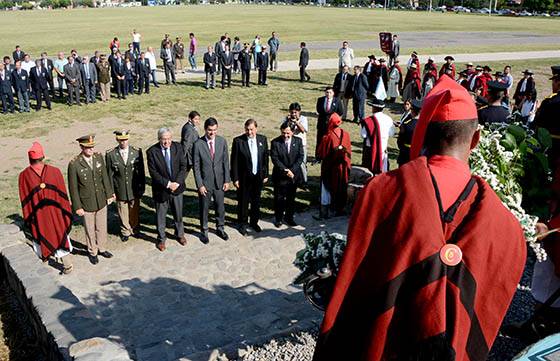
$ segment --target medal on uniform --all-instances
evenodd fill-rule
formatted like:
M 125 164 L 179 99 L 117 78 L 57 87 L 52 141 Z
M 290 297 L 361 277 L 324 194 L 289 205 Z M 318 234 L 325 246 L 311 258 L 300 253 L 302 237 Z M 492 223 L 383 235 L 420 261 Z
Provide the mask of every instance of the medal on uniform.
M 439 256 L 441 260 L 445 265 L 450 266 L 455 266 L 461 262 L 462 258 L 462 251 L 457 245 L 453 244 L 446 244 L 441 248 Z

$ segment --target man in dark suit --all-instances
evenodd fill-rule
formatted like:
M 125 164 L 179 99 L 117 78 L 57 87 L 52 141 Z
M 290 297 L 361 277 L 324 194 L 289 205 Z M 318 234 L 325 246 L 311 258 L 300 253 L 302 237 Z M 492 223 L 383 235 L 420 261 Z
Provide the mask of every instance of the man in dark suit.
M 317 116 L 318 114 L 317 124 L 316 145 L 315 152 L 315 156 L 318 161 L 320 159 L 317 152 L 322 139 L 325 134 L 327 134 L 328 123 L 331 115 L 335 112 L 342 116 L 342 107 L 339 99 L 334 96 L 334 89 L 330 86 L 325 88 L 325 96 L 318 98 L 316 106 Z
M 112 76 L 115 82 L 115 90 L 117 94 L 117 99 L 126 99 L 125 90 L 125 75 L 124 62 L 120 52 L 116 52 L 116 58 L 113 62 L 111 69 Z
M 282 225 L 282 218 L 290 226 L 296 226 L 294 219 L 295 196 L 298 185 L 302 183 L 303 179 L 302 166 L 304 155 L 304 151 L 302 142 L 300 138 L 293 136 L 293 132 L 288 122 L 284 122 L 281 126 L 282 135 L 271 141 L 271 151 L 270 155 L 273 165 L 272 181 L 274 186 L 274 201 L 275 221 L 274 225 L 278 228 Z
M 30 112 L 29 95 L 29 85 L 30 83 L 29 76 L 26 70 L 21 69 L 21 61 L 17 61 L 15 64 L 15 69 L 12 73 L 12 85 L 18 98 L 19 108 L 19 112 Z
M 334 96 L 338 98 L 343 120 L 347 120 L 347 112 L 348 104 L 349 100 L 352 96 L 350 91 L 348 85 L 352 76 L 349 72 L 349 67 L 345 65 L 342 69 L 342 72 L 337 73 L 334 80 L 333 84 Z
M 261 85 L 267 85 L 267 74 L 269 63 L 269 56 L 267 52 L 266 51 L 266 47 L 264 44 L 262 47 L 262 51 L 257 55 L 258 77 L 258 84 Z
M 65 78 L 68 91 L 68 100 L 67 102 L 70 106 L 74 103 L 81 106 L 80 97 L 81 75 L 80 68 L 80 64 L 75 63 L 75 58 L 72 56 L 68 56 L 68 64 L 65 65 L 63 69 L 64 69 Z
M 146 94 L 150 94 L 149 84 L 149 79 L 151 71 L 149 60 L 145 58 L 145 53 L 141 52 L 138 60 L 136 63 L 136 71 L 138 78 L 138 94 L 142 94 L 144 90 Z
M 166 84 L 169 85 L 171 81 L 176 86 L 175 68 L 176 64 L 176 56 L 175 52 L 170 43 L 166 43 L 165 47 L 161 49 L 160 53 L 160 57 L 162 60 L 166 78 Z
M 15 50 L 12 55 L 14 61 L 14 65 L 17 61 L 23 61 L 26 54 L 22 51 L 20 46 L 18 45 L 16 45 Z
M 248 119 L 245 123 L 245 134 L 234 138 L 232 146 L 231 163 L 231 177 L 234 185 L 237 189 L 237 195 L 238 207 L 237 207 L 239 230 L 242 235 L 246 235 L 247 231 L 249 215 L 249 203 L 251 207 L 250 214 L 250 225 L 256 232 L 260 232 L 261 228 L 258 224 L 260 217 L 260 203 L 263 184 L 267 182 L 269 174 L 269 159 L 267 138 L 263 135 L 257 134 L 257 122 L 253 119 Z
M 217 66 L 217 72 L 221 71 L 221 66 L 220 59 L 225 51 L 225 47 L 227 44 L 226 40 L 227 40 L 225 35 L 220 36 L 220 41 L 216 42 L 214 46 L 214 52 L 216 55 L 218 59 Z
M 184 232 L 184 226 L 182 218 L 183 214 L 183 193 L 185 190 L 186 163 L 180 143 L 172 141 L 171 131 L 166 127 L 158 129 L 158 138 L 159 142 L 150 147 L 147 152 L 147 160 L 149 173 L 152 179 L 152 189 L 156 212 L 156 223 L 158 235 L 158 239 L 157 248 L 161 251 L 166 250 L 166 235 L 165 231 L 166 225 L 166 214 L 170 206 L 175 224 L 175 235 L 182 246 L 186 245 L 187 241 Z
M 3 58 L 4 70 L 10 72 L 10 75 L 15 69 L 15 65 L 11 63 L 12 59 L 8 56 L 4 56 Z
M 359 122 L 365 118 L 365 102 L 367 98 L 367 94 L 369 86 L 368 80 L 364 74 L 362 74 L 362 68 L 359 66 L 354 66 L 354 76 L 350 80 L 349 86 L 351 91 L 353 103 L 353 117 L 354 122 Z
M 215 81 L 216 65 L 218 61 L 218 57 L 210 45 L 207 52 L 203 55 L 204 69 L 206 77 L 205 88 L 208 89 L 210 88 L 215 89 Z
M 45 70 L 46 68 L 47 75 L 47 79 L 51 96 L 53 99 L 55 97 L 54 82 L 53 74 L 54 68 L 54 64 L 52 60 L 48 58 L 48 56 L 47 52 L 42 52 L 41 55 L 41 60 L 42 66 Z
M 43 97 L 47 107 L 47 109 L 51 110 L 51 103 L 50 96 L 48 90 L 48 77 L 47 70 L 42 66 L 42 62 L 39 59 L 35 61 L 36 66 L 31 69 L 30 73 L 30 77 L 31 85 L 37 101 L 36 107 L 36 111 L 39 111 L 41 108 Z
M 200 137 L 196 127 L 197 127 L 200 122 L 200 114 L 196 111 L 191 111 L 188 115 L 188 121 L 183 125 L 181 133 L 181 144 L 183 148 L 184 156 L 186 160 L 187 164 L 186 177 L 188 174 L 194 165 L 193 158 L 193 145 Z
M 230 51 L 229 46 L 225 45 L 225 50 L 220 58 L 221 67 L 222 71 L 221 86 L 223 90 L 227 79 L 227 87 L 231 87 L 231 78 L 233 62 L 234 62 L 233 55 Z
M 309 63 L 309 52 L 307 48 L 306 47 L 306 43 L 301 41 L 300 46 L 301 50 L 300 53 L 299 62 L 300 76 L 300 80 L 301 82 L 308 81 L 312 78 L 310 76 L 306 71 L 306 69 Z
M 82 59 L 82 63 L 80 69 L 81 74 L 81 78 L 85 93 L 85 100 L 86 104 L 96 102 L 96 86 L 98 83 L 97 71 L 95 65 L 91 63 L 88 57 L 84 56 Z
M 199 196 L 200 223 L 201 225 L 201 241 L 206 244 L 209 242 L 208 235 L 208 214 L 210 202 L 213 198 L 215 206 L 215 210 L 217 221 L 217 235 L 224 240 L 230 239 L 224 229 L 225 221 L 225 216 L 224 193 L 228 190 L 230 181 L 228 149 L 226 140 L 218 135 L 217 137 L 218 124 L 217 120 L 213 118 L 208 118 L 205 122 L 204 126 L 205 130 L 205 135 L 197 140 L 194 144 L 193 149 L 193 165 L 195 181 Z
M 250 81 L 251 61 L 251 57 L 250 46 L 248 43 L 244 43 L 244 48 L 241 52 L 239 56 L 240 67 L 241 69 L 241 74 L 242 86 L 250 87 Z
M 9 106 L 9 111 L 14 114 L 14 101 L 12 87 L 12 74 L 6 70 L 4 64 L 0 64 L 0 97 L 2 104 L 2 114 L 6 113 L 8 110 L 8 104 Z

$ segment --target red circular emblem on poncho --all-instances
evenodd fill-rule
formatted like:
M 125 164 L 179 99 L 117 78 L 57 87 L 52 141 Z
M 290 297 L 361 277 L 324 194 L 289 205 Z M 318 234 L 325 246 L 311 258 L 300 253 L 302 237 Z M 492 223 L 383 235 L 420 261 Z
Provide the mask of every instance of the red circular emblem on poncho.
M 442 262 L 446 265 L 451 266 L 455 266 L 461 262 L 462 258 L 462 251 L 457 245 L 453 244 L 447 244 L 441 248 L 440 253 L 440 258 Z

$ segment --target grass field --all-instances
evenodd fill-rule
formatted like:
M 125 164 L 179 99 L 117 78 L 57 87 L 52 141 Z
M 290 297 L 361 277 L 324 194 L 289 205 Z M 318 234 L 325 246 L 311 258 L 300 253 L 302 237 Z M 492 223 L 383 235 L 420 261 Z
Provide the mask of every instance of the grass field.
M 187 38 L 190 31 L 196 33 L 201 45 L 214 44 L 220 35 L 228 31 L 232 37 L 237 35 L 244 41 L 251 41 L 257 33 L 267 39 L 273 30 L 277 31 L 283 43 L 297 43 L 304 41 L 376 40 L 379 31 L 405 32 L 446 31 L 459 40 L 463 31 L 480 31 L 482 37 L 491 36 L 491 32 L 526 32 L 540 34 L 560 34 L 560 20 L 552 18 L 526 18 L 492 17 L 466 14 L 390 11 L 363 9 L 322 8 L 306 6 L 272 6 L 217 5 L 213 6 L 174 6 L 156 7 L 21 11 L 0 13 L 0 32 L 5 35 L 0 38 L 0 54 L 11 54 L 16 43 L 21 45 L 25 51 L 38 56 L 43 49 L 53 55 L 60 50 L 68 51 L 73 47 L 83 54 L 98 50 L 107 51 L 110 40 L 117 35 L 124 44 L 130 41 L 130 32 L 135 27 L 143 36 L 142 48 L 151 45 L 158 48 L 164 33 Z M 478 51 L 521 50 L 520 44 L 510 43 L 498 47 L 481 45 L 476 47 Z M 336 47 L 331 52 L 319 51 L 313 57 L 336 57 Z M 279 60 L 294 59 L 296 52 L 283 52 Z M 443 50 L 438 48 L 419 49 L 425 53 Z M 548 49 L 551 45 L 535 45 L 533 49 Z M 473 50 L 454 45 L 452 51 Z M 410 46 L 403 43 L 403 49 Z

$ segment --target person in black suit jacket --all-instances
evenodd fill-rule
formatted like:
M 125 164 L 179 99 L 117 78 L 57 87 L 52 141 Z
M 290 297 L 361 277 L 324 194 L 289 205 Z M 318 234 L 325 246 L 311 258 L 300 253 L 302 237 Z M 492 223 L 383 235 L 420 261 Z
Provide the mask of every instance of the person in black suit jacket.
M 53 74 L 54 68 L 54 64 L 52 60 L 48 58 L 48 56 L 47 52 L 42 52 L 41 55 L 41 59 L 42 67 L 46 69 L 47 75 L 47 80 L 48 84 L 52 99 L 53 98 L 55 97 L 54 82 Z
M 231 78 L 233 63 L 234 62 L 233 55 L 230 51 L 229 47 L 230 46 L 226 45 L 225 50 L 221 56 L 220 60 L 222 72 L 221 86 L 224 90 L 226 78 L 227 80 L 227 87 L 231 87 Z
M 12 55 L 15 64 L 18 61 L 23 61 L 26 54 L 25 53 L 18 44 L 17 46 L 16 44 L 15 50 Z
M 304 157 L 304 151 L 302 142 L 300 138 L 293 136 L 293 132 L 288 122 L 284 122 L 281 126 L 282 135 L 271 141 L 271 151 L 270 155 L 273 165 L 272 181 L 274 186 L 274 196 L 275 224 L 277 228 L 281 226 L 283 220 L 290 226 L 296 226 L 294 219 L 295 196 L 298 185 L 303 181 L 302 165 Z
M 245 123 L 245 134 L 239 136 L 233 139 L 231 158 L 231 177 L 235 187 L 237 188 L 237 199 L 238 203 L 237 212 L 240 233 L 246 236 L 249 216 L 249 203 L 251 207 L 250 216 L 250 225 L 256 232 L 260 232 L 261 228 L 258 224 L 260 217 L 260 202 L 263 185 L 267 182 L 269 174 L 269 159 L 267 138 L 263 135 L 257 134 L 258 123 L 253 119 L 248 119 Z
M 257 54 L 258 76 L 258 84 L 261 85 L 267 85 L 267 72 L 269 64 L 269 56 L 267 52 L 266 51 L 266 46 L 264 45 L 263 44 L 261 52 Z
M 250 87 L 250 81 L 251 61 L 251 57 L 250 46 L 248 43 L 244 43 L 244 48 L 241 52 L 239 56 L 240 67 L 241 69 L 241 74 L 242 86 Z
M 41 60 L 36 60 L 36 66 L 30 70 L 30 78 L 31 84 L 33 91 L 36 95 L 37 104 L 36 105 L 36 111 L 40 111 L 42 103 L 42 99 L 44 98 L 47 108 L 47 109 L 51 110 L 51 103 L 49 94 L 48 89 L 48 76 L 47 71 L 42 65 Z
M 12 59 L 8 56 L 4 56 L 3 58 L 4 70 L 10 72 L 10 75 L 15 69 L 15 65 L 11 63 Z
M 183 125 L 181 133 L 181 144 L 183 148 L 184 154 L 187 164 L 186 177 L 193 167 L 194 164 L 193 159 L 193 147 L 195 142 L 200 138 L 199 134 L 197 130 L 197 126 L 200 122 L 200 114 L 196 111 L 191 111 L 188 115 L 188 121 Z
M 318 98 L 316 106 L 316 110 L 318 115 L 317 124 L 316 144 L 315 153 L 316 160 L 320 160 L 317 151 L 324 135 L 327 134 L 328 123 L 331 115 L 335 113 L 342 115 L 342 108 L 339 99 L 334 96 L 334 90 L 331 86 L 325 88 L 325 96 Z
M 125 85 L 125 92 L 124 90 L 125 97 L 129 95 L 130 93 L 130 95 L 134 94 L 134 87 L 136 76 L 136 67 L 134 61 L 129 57 L 125 57 L 124 69 Z
M 146 94 L 150 94 L 149 84 L 149 79 L 151 71 L 149 60 L 145 58 L 145 53 L 141 51 L 139 58 L 136 63 L 136 73 L 138 77 L 138 94 L 142 94 L 144 90 Z
M 349 68 L 346 64 L 342 69 L 342 72 L 337 73 L 334 80 L 333 85 L 334 95 L 338 98 L 340 106 L 342 112 L 342 116 L 343 120 L 347 120 L 347 114 L 348 104 L 349 100 L 352 96 L 348 85 L 352 76 L 349 72 Z
M 158 235 L 158 239 L 157 248 L 161 251 L 165 250 L 166 235 L 165 231 L 166 225 L 166 216 L 169 207 L 171 207 L 175 225 L 175 235 L 181 245 L 186 245 L 187 241 L 184 232 L 184 227 L 182 218 L 183 214 L 183 193 L 185 190 L 185 179 L 187 166 L 180 143 L 172 141 L 172 135 L 170 129 L 165 127 L 158 130 L 158 136 L 159 142 L 150 147 L 147 152 L 147 158 L 148 168 L 152 181 L 152 189 L 156 212 L 156 223 Z
M 205 88 L 208 89 L 210 88 L 215 89 L 215 80 L 216 66 L 218 59 L 218 57 L 210 45 L 207 52 L 203 55 L 204 69 L 206 77 Z
M 367 98 L 367 94 L 369 86 L 368 80 L 364 74 L 362 74 L 362 68 L 359 66 L 354 66 L 354 76 L 350 80 L 349 87 L 351 91 L 352 95 L 353 103 L 353 112 L 354 122 L 359 122 L 365 118 L 365 102 Z
M 300 48 L 301 48 L 299 60 L 300 76 L 300 80 L 301 82 L 308 81 L 312 78 L 310 76 L 307 72 L 306 69 L 309 63 L 309 52 L 307 48 L 306 49 L 306 45 L 305 41 L 300 43 Z
M 126 99 L 125 90 L 125 75 L 124 62 L 120 52 L 116 52 L 116 58 L 113 62 L 111 69 L 112 76 L 115 81 L 115 90 L 119 99 Z
M 15 69 L 12 73 L 12 85 L 18 98 L 19 108 L 19 112 L 30 112 L 29 97 L 29 93 L 28 91 L 30 82 L 29 81 L 29 75 L 25 69 L 21 69 L 21 61 L 17 61 L 15 65 Z
M 12 89 L 12 74 L 6 70 L 4 64 L 0 64 L 0 97 L 2 104 L 2 113 L 6 113 L 8 110 L 8 104 L 10 107 L 10 112 L 14 114 L 14 101 Z

